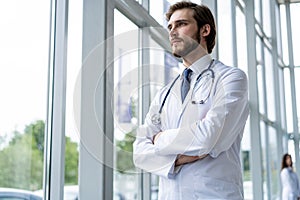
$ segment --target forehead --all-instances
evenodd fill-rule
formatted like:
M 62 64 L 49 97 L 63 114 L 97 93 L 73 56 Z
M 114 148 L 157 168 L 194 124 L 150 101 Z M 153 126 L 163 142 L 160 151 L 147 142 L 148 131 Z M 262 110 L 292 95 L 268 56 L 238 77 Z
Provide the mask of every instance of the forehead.
M 171 16 L 169 21 L 168 24 L 171 24 L 179 20 L 195 21 L 193 14 L 194 11 L 193 10 L 188 8 L 183 8 L 185 9 L 180 9 L 175 11 Z

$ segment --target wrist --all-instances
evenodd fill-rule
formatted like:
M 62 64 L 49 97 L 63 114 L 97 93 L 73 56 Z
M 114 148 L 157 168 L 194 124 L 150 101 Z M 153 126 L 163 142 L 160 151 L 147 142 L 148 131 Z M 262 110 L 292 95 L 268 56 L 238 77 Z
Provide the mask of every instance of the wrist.
M 152 139 L 154 145 L 158 139 L 162 133 L 163 132 L 161 132 L 157 133 L 157 134 L 153 136 L 153 141 Z

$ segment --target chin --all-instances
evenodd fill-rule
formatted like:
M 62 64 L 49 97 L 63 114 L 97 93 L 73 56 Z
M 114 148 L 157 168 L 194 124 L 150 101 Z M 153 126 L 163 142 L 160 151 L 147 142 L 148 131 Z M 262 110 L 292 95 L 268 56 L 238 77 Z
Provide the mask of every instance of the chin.
M 173 53 L 174 56 L 178 58 L 181 58 L 181 56 L 175 53 Z

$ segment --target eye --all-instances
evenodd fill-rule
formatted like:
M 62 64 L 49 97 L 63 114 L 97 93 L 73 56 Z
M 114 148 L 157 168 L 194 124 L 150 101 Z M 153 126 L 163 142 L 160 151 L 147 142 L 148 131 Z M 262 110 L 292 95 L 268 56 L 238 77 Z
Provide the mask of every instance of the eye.
M 179 22 L 177 25 L 177 27 L 183 26 L 187 24 L 184 22 Z

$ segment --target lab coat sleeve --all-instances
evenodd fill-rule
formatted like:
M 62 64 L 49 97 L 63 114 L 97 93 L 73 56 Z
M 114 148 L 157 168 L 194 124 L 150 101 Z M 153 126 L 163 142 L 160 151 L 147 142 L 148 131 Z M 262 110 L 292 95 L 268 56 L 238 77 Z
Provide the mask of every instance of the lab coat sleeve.
M 216 91 L 214 96 L 212 99 L 212 104 L 205 117 L 189 124 L 185 124 L 178 129 L 171 129 L 164 131 L 157 140 L 155 144 L 156 150 L 159 155 L 175 155 L 180 154 L 191 155 L 191 156 L 208 154 L 213 157 L 217 157 L 220 153 L 229 149 L 235 141 L 238 136 L 241 139 L 245 124 L 249 113 L 248 106 L 248 88 L 246 74 L 238 68 L 232 68 L 232 69 L 219 76 Z
M 153 142 L 153 136 L 161 131 L 159 125 L 153 125 L 151 121 L 151 115 L 158 113 L 159 107 L 160 107 L 159 100 L 159 95 L 157 95 L 151 105 L 148 113 L 145 120 L 145 124 L 139 127 L 136 132 L 136 139 L 133 145 L 133 159 L 135 166 L 144 170 L 151 173 L 168 178 L 172 178 L 179 172 L 175 168 L 175 162 L 177 155 L 157 155 Z

